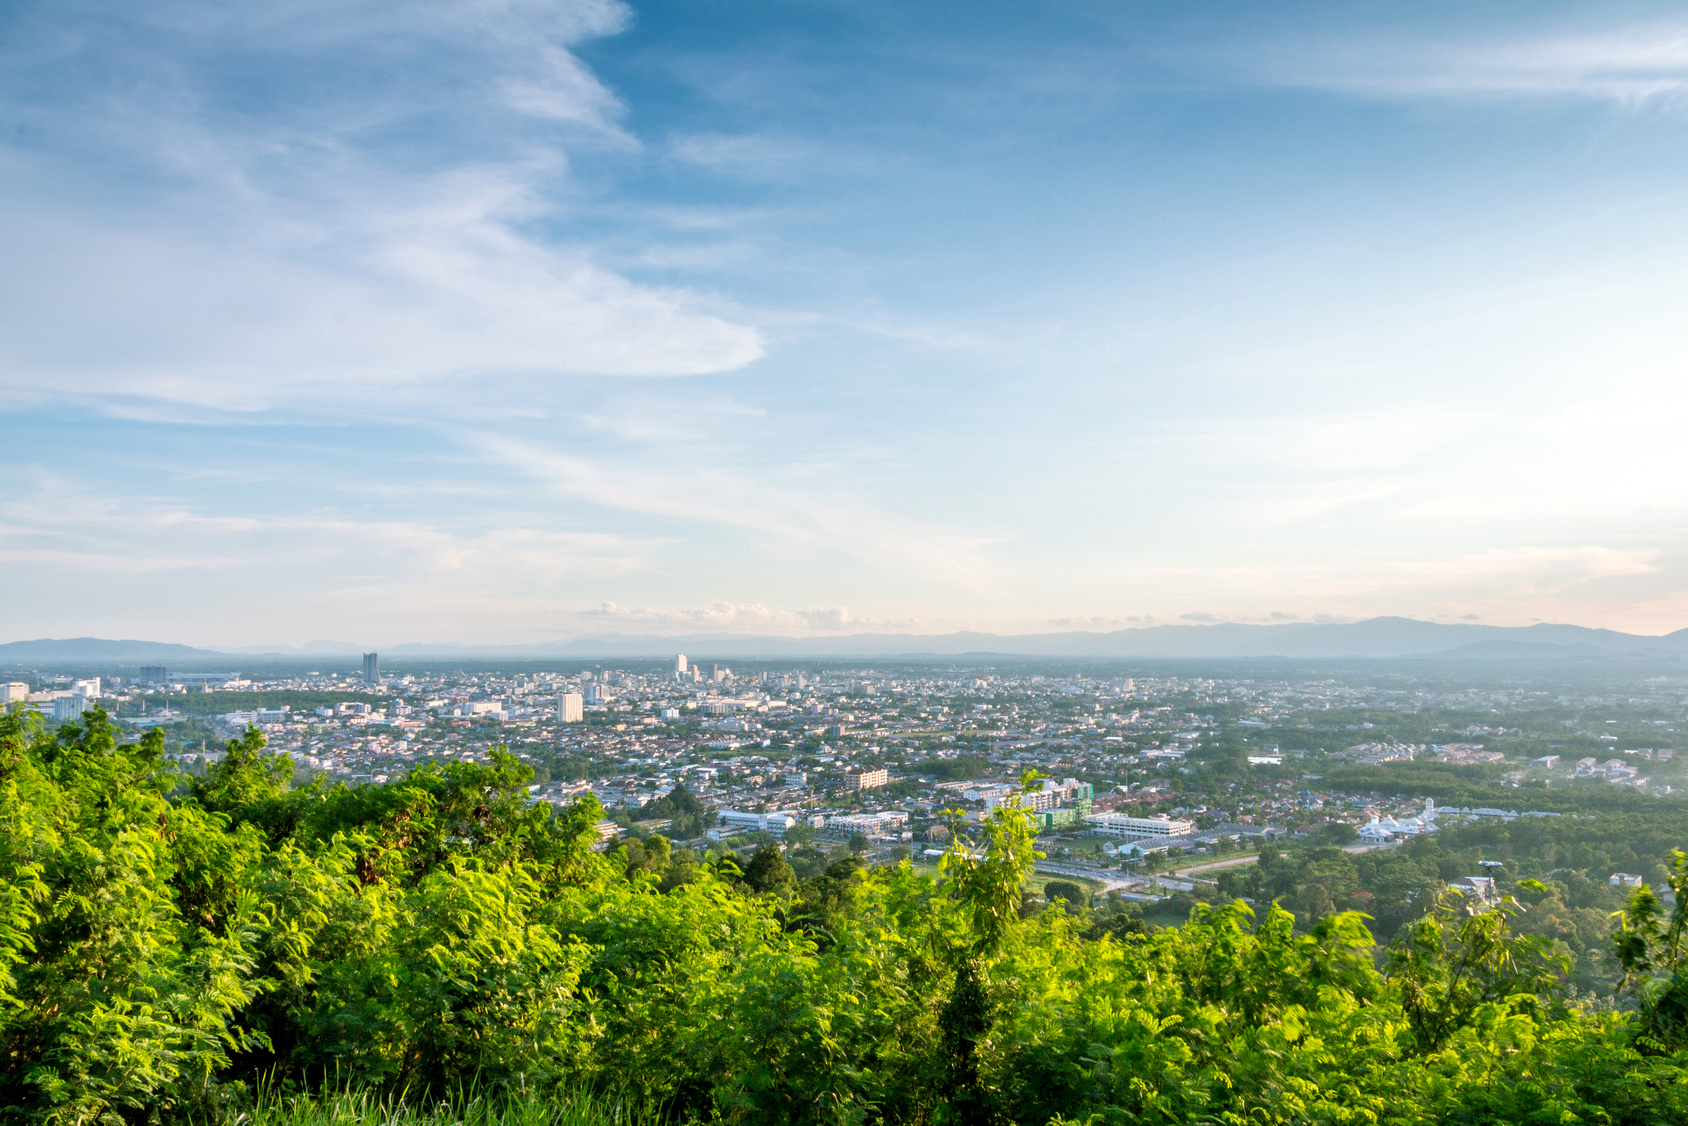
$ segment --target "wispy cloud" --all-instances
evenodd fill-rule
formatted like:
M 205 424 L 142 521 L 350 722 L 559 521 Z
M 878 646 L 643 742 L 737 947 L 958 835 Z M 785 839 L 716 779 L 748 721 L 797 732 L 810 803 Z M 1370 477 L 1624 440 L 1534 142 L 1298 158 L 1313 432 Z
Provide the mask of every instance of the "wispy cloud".
M 166 497 L 114 496 L 51 473 L 9 478 L 0 501 L 0 563 L 50 566 L 75 573 L 185 576 L 221 572 L 230 581 L 264 587 L 264 596 L 252 598 L 255 608 L 290 599 L 303 575 L 346 593 L 362 590 L 385 599 L 453 588 L 475 591 L 475 599 L 530 603 L 536 598 L 560 599 L 571 582 L 603 579 L 648 569 L 665 540 L 514 524 L 459 527 L 416 520 L 356 520 L 329 514 L 260 515 L 206 511 L 198 505 Z
M 666 632 L 702 629 L 734 632 L 767 631 L 783 634 L 816 632 L 869 631 L 918 632 L 931 624 L 918 619 L 889 619 L 856 617 L 843 606 L 813 606 L 797 609 L 775 609 L 756 603 L 718 601 L 705 606 L 677 608 L 631 607 L 606 602 L 596 609 L 580 611 L 575 615 L 580 619 L 622 626 L 654 627 Z
M 341 403 L 419 381 L 515 374 L 683 375 L 734 369 L 761 356 L 760 334 L 689 291 L 642 286 L 599 265 L 583 243 L 540 233 L 566 215 L 570 150 L 635 147 L 617 123 L 622 105 L 570 50 L 578 41 L 622 28 L 627 9 L 591 0 L 534 3 L 277 5 L 234 16 L 223 6 L 175 3 L 124 29 L 153 48 L 140 54 L 99 33 L 14 47 L 10 77 L 0 81 L 0 105 L 44 128 L 0 141 L 0 384 L 0 392 L 26 398 L 84 395 L 169 399 L 229 410 L 265 408 L 305 393 Z M 283 72 L 310 59 L 314 81 L 292 98 L 261 97 L 227 78 L 230 71 Z M 129 178 L 131 191 L 106 190 L 114 174 Z M 87 77 L 104 66 L 116 72 L 103 86 Z
M 1307 37 L 1252 45 L 1248 53 L 1224 57 L 1226 67 L 1269 84 L 1329 90 L 1386 98 L 1519 97 L 1564 97 L 1589 98 L 1630 105 L 1680 101 L 1688 89 L 1688 24 L 1677 20 L 1602 27 L 1594 26 L 1594 9 L 1589 9 L 1584 26 L 1549 32 L 1474 31 L 1458 38 L 1440 38 L 1417 31 L 1392 28 L 1387 33 L 1338 38 Z
M 691 523 L 747 530 L 800 553 L 830 552 L 852 557 L 872 566 L 974 593 L 987 594 L 1001 591 L 1001 576 L 984 554 L 990 538 L 941 525 L 894 517 L 843 490 L 773 484 L 719 465 L 677 464 L 653 467 L 648 458 L 599 461 L 500 435 L 481 434 L 476 442 L 486 453 L 567 495 L 607 508 L 670 518 L 677 528 Z

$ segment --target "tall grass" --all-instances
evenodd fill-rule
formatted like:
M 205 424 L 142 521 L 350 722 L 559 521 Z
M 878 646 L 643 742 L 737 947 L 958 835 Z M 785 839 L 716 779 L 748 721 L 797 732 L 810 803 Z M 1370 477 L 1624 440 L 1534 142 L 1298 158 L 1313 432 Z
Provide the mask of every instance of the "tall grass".
M 468 1091 L 444 1099 L 408 1100 L 402 1096 L 381 1096 L 369 1091 L 326 1090 L 315 1094 L 260 1092 L 241 1126 L 662 1126 L 663 1117 L 644 1108 L 632 1107 L 620 1100 L 584 1093 L 541 1094 L 527 1090 L 491 1095 Z

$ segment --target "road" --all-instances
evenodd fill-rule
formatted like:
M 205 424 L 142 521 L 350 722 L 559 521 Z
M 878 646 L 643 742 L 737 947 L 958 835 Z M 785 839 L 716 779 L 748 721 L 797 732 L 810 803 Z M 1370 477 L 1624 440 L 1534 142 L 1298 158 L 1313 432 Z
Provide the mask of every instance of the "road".
M 1255 863 L 1258 858 L 1253 855 L 1248 855 L 1220 861 L 1210 861 L 1175 869 L 1171 874 L 1178 877 L 1184 877 L 1191 874 Z
M 1205 862 L 1176 869 L 1172 874 L 1181 877 L 1192 874 L 1257 862 L 1258 857 L 1254 855 L 1246 855 L 1226 860 Z M 1391 842 L 1387 844 L 1354 844 L 1341 848 L 1344 853 L 1354 854 L 1397 847 L 1398 842 Z
M 1044 861 L 1038 861 L 1033 868 L 1039 873 L 1081 877 L 1102 883 L 1105 891 L 1126 890 L 1144 883 L 1141 877 L 1134 878 L 1126 877 L 1115 871 Z

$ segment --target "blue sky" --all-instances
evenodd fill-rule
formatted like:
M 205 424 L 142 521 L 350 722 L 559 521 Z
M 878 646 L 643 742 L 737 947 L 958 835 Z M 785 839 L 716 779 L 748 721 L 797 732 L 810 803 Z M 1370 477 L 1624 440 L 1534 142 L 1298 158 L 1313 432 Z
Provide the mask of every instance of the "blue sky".
M 1512 624 L 1560 620 L 1654 633 L 1688 626 L 1688 315 L 1688 18 L 1677 5 L 576 3 L 547 0 L 128 5 L 20 0 L 0 9 L 0 562 L 7 638 L 93 634 L 219 644 L 539 641 L 591 632 L 1034 631 L 1190 621 L 1344 619 L 1386 614 Z

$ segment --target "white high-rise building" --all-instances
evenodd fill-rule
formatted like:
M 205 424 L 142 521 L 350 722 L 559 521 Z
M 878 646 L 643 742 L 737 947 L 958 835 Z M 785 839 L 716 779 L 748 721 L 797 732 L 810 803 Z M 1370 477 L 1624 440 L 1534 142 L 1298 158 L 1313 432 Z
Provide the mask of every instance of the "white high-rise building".
M 9 682 L 0 684 L 0 705 L 4 705 L 14 701 L 21 702 L 26 700 L 29 694 L 29 685 L 24 682 Z
M 58 697 L 53 700 L 55 721 L 60 721 L 72 719 L 83 714 L 86 709 L 87 697 L 73 694 Z
M 563 693 L 558 697 L 557 717 L 560 722 L 567 723 L 573 723 L 582 722 L 584 718 L 584 701 L 581 693 Z
M 688 668 L 688 663 L 686 655 L 682 653 L 676 656 L 675 673 L 678 678 L 683 678 L 687 672 Z
M 93 700 L 102 697 L 101 678 L 96 677 L 88 679 L 74 681 L 72 691 L 77 694 Z

